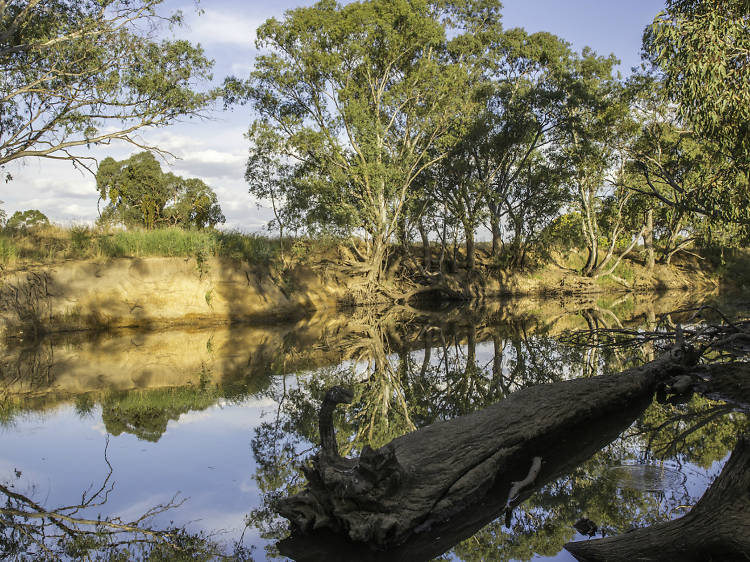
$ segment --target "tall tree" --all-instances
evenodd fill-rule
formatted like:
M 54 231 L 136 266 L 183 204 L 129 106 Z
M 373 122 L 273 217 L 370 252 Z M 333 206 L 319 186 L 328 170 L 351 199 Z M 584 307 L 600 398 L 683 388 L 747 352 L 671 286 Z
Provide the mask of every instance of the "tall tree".
M 730 155 L 736 166 L 746 174 L 750 174 L 750 43 L 750 0 L 666 0 L 666 10 L 659 13 L 644 34 L 644 53 L 663 72 L 666 82 L 666 92 L 670 99 L 677 102 L 681 116 L 694 127 L 699 136 L 710 140 L 717 144 L 725 154 Z
M 700 234 L 699 221 L 715 229 L 726 224 L 727 212 L 722 208 L 729 204 L 730 193 L 745 179 L 726 157 L 721 157 L 714 143 L 698 136 L 694 131 L 685 128 L 674 105 L 663 98 L 664 83 L 652 74 L 636 74 L 629 79 L 628 86 L 632 93 L 632 110 L 639 127 L 626 148 L 625 169 L 619 179 L 624 187 L 648 198 L 658 247 L 663 261 L 669 263 L 673 255 L 696 241 Z
M 196 84 L 210 79 L 211 61 L 207 60 L 201 48 L 183 40 L 159 41 L 155 37 L 161 23 L 180 24 L 181 15 L 161 16 L 156 12 L 163 0 L 2 0 L 0 4 L 0 113 L 0 167 L 14 160 L 31 156 L 68 160 L 87 167 L 91 158 L 75 152 L 75 148 L 121 140 L 143 147 L 133 134 L 140 129 L 168 124 L 185 115 L 196 115 L 221 93 L 218 89 L 205 92 L 194 91 Z
M 568 97 L 569 83 L 567 77 L 570 73 L 574 59 L 567 43 L 554 35 L 544 32 L 528 34 L 523 29 L 512 29 L 504 32 L 493 53 L 488 74 L 492 81 L 492 90 L 481 118 L 482 126 L 485 130 L 484 138 L 472 148 L 473 170 L 482 188 L 488 210 L 488 219 L 491 232 L 493 254 L 497 255 L 501 241 L 500 223 L 508 212 L 513 186 L 525 169 L 530 158 L 559 140 L 568 118 L 565 109 Z
M 582 269 L 582 274 L 594 277 L 611 274 L 621 259 L 634 248 L 643 231 L 633 233 L 629 206 L 632 202 L 633 194 L 619 186 L 616 178 L 623 165 L 622 148 L 635 126 L 629 118 L 629 99 L 622 85 L 613 77 L 614 56 L 600 57 L 588 49 L 584 49 L 582 56 L 576 60 L 574 72 L 568 75 L 570 94 L 566 103 L 567 120 L 565 129 L 566 139 L 560 146 L 556 156 L 561 165 L 567 167 L 569 180 L 574 196 L 574 203 L 581 219 L 581 226 L 588 254 L 586 263 Z M 631 239 L 617 256 L 623 236 Z M 604 256 L 600 255 L 602 239 L 606 241 Z M 615 189 L 607 191 L 607 187 L 613 185 Z M 644 225 L 638 223 L 636 230 Z
M 282 260 L 284 256 L 284 231 L 296 227 L 299 223 L 298 211 L 300 206 L 294 199 L 295 164 L 284 155 L 287 151 L 283 144 L 283 138 L 272 128 L 262 122 L 254 122 L 247 135 L 251 145 L 245 174 L 245 178 L 249 185 L 249 193 L 262 201 L 269 201 L 275 218 L 268 228 L 278 227 Z
M 299 160 L 310 193 L 308 214 L 326 215 L 314 207 L 332 202 L 338 210 L 338 219 L 366 232 L 371 243 L 368 251 L 369 281 L 378 280 L 383 272 L 388 243 L 393 236 L 420 175 L 445 156 L 455 142 L 462 119 L 474 111 L 475 101 L 466 95 L 470 85 L 469 56 L 455 56 L 449 51 L 445 25 L 472 26 L 471 31 L 481 32 L 481 26 L 492 24 L 499 8 L 499 2 L 465 2 L 459 8 L 442 9 L 423 0 L 372 0 L 341 5 L 331 0 L 322 0 L 313 6 L 288 11 L 283 21 L 269 19 L 257 31 L 257 46 L 267 52 L 257 58 L 249 94 L 261 121 L 273 126 L 284 138 L 289 157 Z M 487 18 L 467 18 L 478 11 Z M 459 37 L 466 30 L 458 28 Z

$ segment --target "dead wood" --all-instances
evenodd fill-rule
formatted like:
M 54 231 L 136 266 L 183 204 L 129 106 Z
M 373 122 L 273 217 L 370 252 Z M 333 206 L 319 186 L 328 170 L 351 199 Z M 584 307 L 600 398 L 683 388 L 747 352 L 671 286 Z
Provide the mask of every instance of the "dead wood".
M 523 480 L 535 456 L 543 458 L 540 473 L 530 488 L 521 490 L 511 506 L 528 497 L 527 493 L 550 479 L 550 451 L 564 441 L 570 446 L 572 432 L 580 432 L 592 423 L 650 398 L 657 384 L 695 364 L 698 356 L 689 348 L 681 346 L 651 362 L 620 374 L 572 380 L 520 390 L 501 402 L 470 415 L 431 425 L 398 438 L 376 451 L 366 447 L 358 459 L 342 459 L 319 453 L 306 471 L 308 485 L 304 492 L 278 502 L 278 512 L 290 521 L 293 531 L 304 533 L 325 529 L 346 536 L 348 540 L 367 542 L 381 549 L 401 544 L 415 534 L 426 533 L 476 504 L 499 486 L 502 499 L 494 498 L 492 508 L 503 511 L 513 482 Z M 576 457 L 574 449 L 565 453 L 565 458 Z
M 349 562 L 354 559 L 363 562 L 413 562 L 432 560 L 456 544 L 472 536 L 487 524 L 510 513 L 510 509 L 520 504 L 545 485 L 568 474 L 623 432 L 641 414 L 651 401 L 651 392 L 646 392 L 640 399 L 632 401 L 630 405 L 581 422 L 536 440 L 534 449 L 544 456 L 538 473 L 533 474 L 536 463 L 525 457 L 516 461 L 510 457 L 504 470 L 498 474 L 486 494 L 474 502 L 469 502 L 456 514 L 410 535 L 403 543 L 378 550 L 365 543 L 352 541 L 345 533 L 335 533 L 327 528 L 305 533 L 297 531 L 277 545 L 282 554 L 300 562 Z M 511 499 L 514 481 L 519 483 L 517 497 Z M 524 483 L 528 478 L 532 483 Z

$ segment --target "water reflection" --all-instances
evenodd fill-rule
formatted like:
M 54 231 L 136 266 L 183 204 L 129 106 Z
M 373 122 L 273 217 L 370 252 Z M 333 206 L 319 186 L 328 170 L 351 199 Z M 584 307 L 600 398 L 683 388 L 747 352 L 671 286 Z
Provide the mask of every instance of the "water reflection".
M 188 531 L 184 526 L 176 526 L 171 522 L 166 526 L 153 526 L 152 522 L 179 509 L 187 500 L 176 495 L 164 502 L 144 507 L 142 512 L 126 518 L 118 515 L 105 515 L 109 498 L 115 488 L 114 469 L 107 455 L 108 438 L 104 448 L 103 458 L 108 470 L 100 484 L 90 486 L 73 499 L 73 503 L 53 506 L 44 498 L 39 498 L 38 486 L 22 476 L 24 471 L 14 468 L 12 480 L 0 484 L 0 557 L 5 560 L 141 560 L 172 560 L 176 559 L 207 560 L 222 558 L 227 554 L 227 546 L 220 543 L 212 533 Z M 238 542 L 232 547 L 232 558 L 236 560 L 250 560 L 249 551 Z
M 148 477 L 152 496 L 161 491 L 159 505 L 179 490 L 191 499 L 168 516 L 185 523 L 200 517 L 210 533 L 233 527 L 229 542 L 240 538 L 246 517 L 245 544 L 255 546 L 254 559 L 280 557 L 277 542 L 288 537 L 287 523 L 274 512 L 275 499 L 299 492 L 305 484 L 301 468 L 319 444 L 317 416 L 324 390 L 338 383 L 354 389 L 353 407 L 335 412 L 334 421 L 341 454 L 350 456 L 441 420 L 450 420 L 498 402 L 526 387 L 625 369 L 653 358 L 656 349 L 648 345 L 626 350 L 604 344 L 596 328 L 651 329 L 681 321 L 690 314 L 667 314 L 690 303 L 634 297 L 617 302 L 515 301 L 479 309 L 449 309 L 434 313 L 412 310 L 360 310 L 317 316 L 295 324 L 262 328 L 242 327 L 99 335 L 72 335 L 45 340 L 36 346 L 7 346 L 0 354 L 0 421 L 3 425 L 0 479 L 13 482 L 13 468 L 36 467 L 41 461 L 24 446 L 55 447 L 54 440 L 62 440 L 75 456 L 92 454 L 81 440 L 90 438 L 88 427 L 111 435 L 122 495 L 137 489 Z M 585 434 L 575 436 L 587 453 L 559 466 L 558 473 L 514 510 L 508 528 L 503 514 L 487 509 L 488 523 L 476 532 L 469 523 L 455 536 L 433 540 L 429 556 L 444 555 L 464 560 L 527 560 L 536 555 L 552 556 L 577 535 L 573 525 L 583 516 L 595 521 L 602 536 L 678 517 L 699 498 L 734 445 L 738 431 L 747 426 L 746 417 L 725 404 L 696 396 L 684 403 L 653 403 L 617 440 L 622 428 L 590 450 L 584 448 Z M 687 477 L 685 484 L 652 491 L 621 486 L 611 475 L 612 466 L 663 466 Z M 59 454 L 55 456 L 58 467 L 44 472 L 57 499 L 63 500 L 62 489 L 79 495 L 87 484 L 75 489 Z M 576 346 L 560 339 L 565 330 L 591 328 L 590 339 Z M 114 501 L 100 507 L 103 515 L 116 514 L 125 504 Z M 134 465 L 148 455 L 146 477 Z M 231 522 L 208 511 L 236 513 Z

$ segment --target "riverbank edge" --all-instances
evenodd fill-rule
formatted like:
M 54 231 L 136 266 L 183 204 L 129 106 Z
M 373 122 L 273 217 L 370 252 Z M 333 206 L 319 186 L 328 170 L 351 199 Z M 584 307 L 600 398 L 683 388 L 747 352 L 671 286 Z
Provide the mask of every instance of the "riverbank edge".
M 101 331 L 118 328 L 159 329 L 172 326 L 205 326 L 244 323 L 266 324 L 284 321 L 298 321 L 315 312 L 375 304 L 420 307 L 422 302 L 433 304 L 453 300 L 473 301 L 521 297 L 589 297 L 593 299 L 606 295 L 675 291 L 718 291 L 723 281 L 713 272 L 702 270 L 695 263 L 676 266 L 657 265 L 650 272 L 636 262 L 630 263 L 631 279 L 587 278 L 555 263 L 534 271 L 511 272 L 486 268 L 440 275 L 438 282 L 403 278 L 397 273 L 390 278 L 391 293 L 368 291 L 351 269 L 332 260 L 291 264 L 282 268 L 222 258 L 145 257 L 73 260 L 3 271 L 0 277 L 0 338 L 27 338 L 53 333 L 77 331 Z

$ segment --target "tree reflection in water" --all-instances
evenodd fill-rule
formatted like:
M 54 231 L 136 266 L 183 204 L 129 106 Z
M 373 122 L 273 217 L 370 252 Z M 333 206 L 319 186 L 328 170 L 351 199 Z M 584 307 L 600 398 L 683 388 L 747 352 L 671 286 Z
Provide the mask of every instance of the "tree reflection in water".
M 82 493 L 77 503 L 51 508 L 34 499 L 35 489 L 33 485 L 23 491 L 19 490 L 22 473 L 16 470 L 14 482 L 0 483 L 0 556 L 4 560 L 100 560 L 117 561 L 140 560 L 158 561 L 167 560 L 251 560 L 250 553 L 239 541 L 234 545 L 232 553 L 212 535 L 201 532 L 193 533 L 184 527 L 172 526 L 161 528 L 152 525 L 153 519 L 179 508 L 188 500 L 174 495 L 169 501 L 149 507 L 138 516 L 126 519 L 118 516 L 101 517 L 101 512 L 116 484 L 112 479 L 114 470 L 107 456 L 108 436 L 104 452 L 104 460 L 109 471 L 98 488 L 91 487 Z
M 269 540 L 280 540 L 288 534 L 286 522 L 274 513 L 275 500 L 300 492 L 305 483 L 300 468 L 319 443 L 317 414 L 324 391 L 335 384 L 355 389 L 353 406 L 336 412 L 334 420 L 341 454 L 355 456 L 366 445 L 376 448 L 409 431 L 487 407 L 519 389 L 538 384 L 619 371 L 652 359 L 658 350 L 655 341 L 629 348 L 612 344 L 599 330 L 611 328 L 628 332 L 614 315 L 592 309 L 581 312 L 591 330 L 574 341 L 550 337 L 540 329 L 530 335 L 523 324 L 483 329 L 482 338 L 488 343 L 478 345 L 476 327 L 425 327 L 412 340 L 398 339 L 379 326 L 357 341 L 346 366 L 318 371 L 314 377 L 296 377 L 292 383 L 274 387 L 270 395 L 278 404 L 277 416 L 256 429 L 252 449 L 259 467 L 256 479 L 265 496 L 263 505 L 249 514 L 247 522 Z M 597 522 L 602 535 L 616 534 L 680 516 L 700 498 L 684 484 L 654 491 L 622 487 L 609 474 L 611 467 L 627 463 L 659 463 L 690 471 L 689 463 L 708 469 L 714 461 L 725 459 L 748 422 L 746 416 L 723 404 L 696 395 L 685 404 L 653 404 L 631 429 L 565 476 L 545 486 L 514 511 L 509 529 L 498 519 L 452 549 L 452 555 L 463 560 L 527 560 L 536 555 L 554 555 L 576 535 L 572 525 L 583 515 Z M 654 330 L 675 325 L 671 316 L 649 317 L 644 328 Z M 267 556 L 279 556 L 275 546 L 269 546 Z
M 305 484 L 300 467 L 317 448 L 319 404 L 327 388 L 340 383 L 356 392 L 352 407 L 337 410 L 334 419 L 340 452 L 346 456 L 358 455 L 366 444 L 376 448 L 399 436 L 428 425 L 486 408 L 519 390 L 540 384 L 619 371 L 655 358 L 660 342 L 641 338 L 636 345 L 623 346 L 625 339 L 644 330 L 674 334 L 676 324 L 689 322 L 692 311 L 660 315 L 625 302 L 577 305 L 576 314 L 551 313 L 515 314 L 460 309 L 429 313 L 358 310 L 305 332 L 285 331 L 212 336 L 193 362 L 185 382 L 118 390 L 118 385 L 85 387 L 85 393 L 75 394 L 75 407 L 82 417 L 101 410 L 105 429 L 112 434 L 129 433 L 145 441 L 158 442 L 170 422 L 189 412 L 204 410 L 218 403 L 240 403 L 250 397 L 274 400 L 274 409 L 253 430 L 251 445 L 257 468 L 254 477 L 264 501 L 248 515 L 248 524 L 271 542 L 287 537 L 287 523 L 274 513 L 275 499 L 299 492 Z M 712 475 L 734 445 L 737 433 L 749 426 L 745 415 L 721 402 L 696 395 L 691 398 L 653 404 L 627 432 L 564 476 L 553 480 L 515 509 L 508 529 L 499 519 L 452 548 L 451 555 L 464 560 L 528 559 L 535 554 L 555 554 L 576 535 L 572 525 L 582 516 L 594 520 L 605 534 L 612 534 L 679 516 L 696 502 L 698 486 L 665 489 L 657 493 L 621 487 L 610 476 L 610 467 L 630 463 L 664 466 L 688 473 L 705 474 L 710 466 Z M 55 556 L 93 539 L 99 551 L 116 553 L 112 543 L 135 559 L 176 556 L 168 540 L 183 548 L 205 548 L 196 557 L 212 555 L 212 537 L 195 536 L 182 529 L 150 530 L 148 521 L 107 519 L 108 523 L 135 526 L 162 534 L 157 536 L 121 529 L 121 539 L 107 533 L 116 530 L 84 512 L 94 510 L 107 493 L 53 510 L 34 497 L 33 491 L 16 489 L 20 482 L 12 479 L 0 491 L 6 495 L 6 507 L 26 514 L 2 512 L 4 546 L 8 553 L 28 550 L 43 557 L 44 550 L 36 540 L 63 540 L 46 546 Z M 39 347 L 0 357 L 0 423 L 11 423 L 17 414 L 36 408 L 40 411 L 67 398 L 56 396 L 54 375 L 63 376 L 76 355 L 44 342 Z M 155 333 L 149 353 L 132 356 L 148 369 L 154 351 L 175 347 L 174 341 Z M 85 531 L 75 540 L 54 522 Z M 561 326 L 584 330 L 575 337 L 561 337 Z M 182 334 L 176 340 L 205 341 L 205 335 Z M 76 525 L 62 517 L 40 516 L 41 512 L 76 518 Z M 178 507 L 170 502 L 155 509 Z M 266 554 L 277 555 L 273 543 Z

